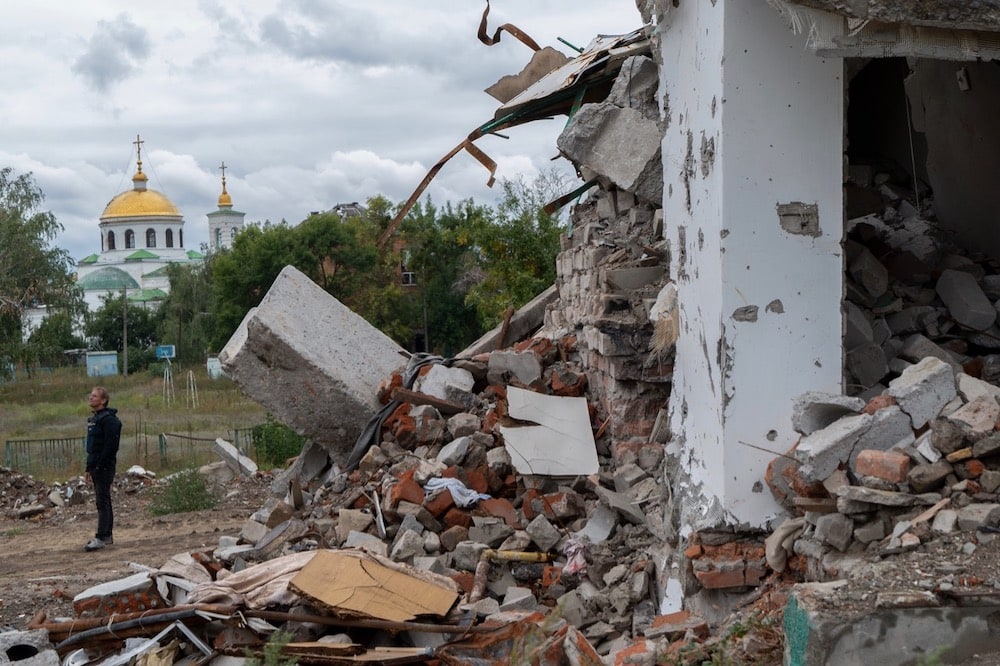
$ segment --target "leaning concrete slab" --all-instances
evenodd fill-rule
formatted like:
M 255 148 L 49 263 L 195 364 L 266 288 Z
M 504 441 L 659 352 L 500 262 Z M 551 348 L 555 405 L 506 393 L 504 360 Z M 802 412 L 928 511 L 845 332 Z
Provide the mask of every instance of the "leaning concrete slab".
M 995 621 L 996 605 L 978 597 L 956 606 L 944 603 L 932 592 L 879 595 L 874 609 L 854 612 L 831 608 L 829 600 L 843 597 L 844 580 L 828 583 L 808 583 L 796 585 L 792 590 L 784 613 L 785 647 L 784 663 L 799 666 L 844 666 L 858 664 L 968 663 L 975 655 L 992 654 L 996 646 Z
M 346 459 L 367 422 L 379 407 L 376 397 L 379 381 L 402 365 L 404 351 L 392 340 L 323 290 L 293 266 L 287 266 L 279 275 L 257 308 L 249 313 L 218 356 L 223 369 L 249 395 L 295 431 L 327 449 L 334 460 Z

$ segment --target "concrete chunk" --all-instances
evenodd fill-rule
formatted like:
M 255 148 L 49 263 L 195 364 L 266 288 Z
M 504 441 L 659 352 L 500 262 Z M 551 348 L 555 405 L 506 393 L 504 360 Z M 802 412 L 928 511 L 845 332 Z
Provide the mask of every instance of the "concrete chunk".
M 252 476 L 257 473 L 258 469 L 256 463 L 250 458 L 240 453 L 238 449 L 230 443 L 218 437 L 213 445 L 213 449 L 234 472 L 242 476 Z
M 873 417 L 867 414 L 861 414 L 842 418 L 823 429 L 802 438 L 795 452 L 795 457 L 803 464 L 799 471 L 807 481 L 816 482 L 821 481 L 831 475 L 841 463 L 845 463 L 850 459 L 856 443 L 872 424 Z
M 860 413 L 865 408 L 865 401 L 859 398 L 813 391 L 800 395 L 793 404 L 792 423 L 794 429 L 803 435 L 807 435 L 824 428 L 843 417 Z
M 376 396 L 379 381 L 401 366 L 402 348 L 291 266 L 287 266 L 278 276 L 258 307 L 249 313 L 218 356 L 223 369 L 242 389 L 295 431 L 327 448 L 335 458 L 346 459 L 367 422 L 379 407 Z
M 928 357 L 907 369 L 897 378 L 890 383 L 887 393 L 896 399 L 901 409 L 911 417 L 913 428 L 918 429 L 937 416 L 945 405 L 957 395 L 954 372 L 948 364 L 938 358 Z
M 949 310 L 952 317 L 962 325 L 977 331 L 983 331 L 991 327 L 996 320 L 997 312 L 973 276 L 965 271 L 948 269 L 943 271 L 936 285 L 936 291 Z
M 642 201 L 661 206 L 663 187 L 661 156 L 662 132 L 655 121 L 646 118 L 640 110 L 620 107 L 606 102 L 598 104 L 585 104 L 579 110 L 557 140 L 558 150 L 574 163 L 608 178 L 620 188 L 632 192 Z

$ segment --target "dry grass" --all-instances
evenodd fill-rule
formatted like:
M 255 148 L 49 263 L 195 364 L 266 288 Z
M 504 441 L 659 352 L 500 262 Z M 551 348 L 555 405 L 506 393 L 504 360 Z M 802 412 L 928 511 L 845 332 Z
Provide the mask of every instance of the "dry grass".
M 195 438 L 228 438 L 231 431 L 253 427 L 265 421 L 266 409 L 244 395 L 236 384 L 226 378 L 210 379 L 204 367 L 173 368 L 173 392 L 166 391 L 162 371 L 101 378 L 87 377 L 84 368 L 65 368 L 37 374 L 28 380 L 20 375 L 16 381 L 0 385 L 0 446 L 9 440 L 83 437 L 86 430 L 86 420 L 90 413 L 86 398 L 94 385 L 104 385 L 111 395 L 110 406 L 116 408 L 123 423 L 122 451 L 158 449 L 159 434 L 170 433 Z M 133 462 L 126 457 L 119 462 Z

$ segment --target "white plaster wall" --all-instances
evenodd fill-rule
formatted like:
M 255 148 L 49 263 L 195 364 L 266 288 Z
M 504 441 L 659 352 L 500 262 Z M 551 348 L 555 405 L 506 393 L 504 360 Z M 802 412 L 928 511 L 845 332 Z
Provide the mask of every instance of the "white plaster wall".
M 666 15 L 662 41 L 663 73 L 670 122 L 663 141 L 665 235 L 671 243 L 671 273 L 678 283 L 682 323 L 670 405 L 671 425 L 685 478 L 680 483 L 683 529 L 728 524 L 761 526 L 781 512 L 763 481 L 767 465 L 775 456 L 754 446 L 784 453 L 796 442 L 790 421 L 793 399 L 806 390 L 840 391 L 841 354 L 843 101 L 841 60 L 824 60 L 805 51 L 805 36 L 794 34 L 765 0 L 718 0 L 714 2 L 682 2 Z M 776 205 L 796 201 L 818 205 L 820 237 L 788 233 L 779 224 Z M 756 305 L 756 322 L 735 320 L 734 311 Z M 714 140 L 714 154 L 701 148 Z

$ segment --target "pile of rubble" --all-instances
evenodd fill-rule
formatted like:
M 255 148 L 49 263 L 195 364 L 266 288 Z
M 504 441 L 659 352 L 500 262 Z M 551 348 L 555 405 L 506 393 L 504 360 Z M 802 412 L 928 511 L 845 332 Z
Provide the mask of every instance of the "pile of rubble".
M 577 366 L 574 337 L 556 340 L 532 339 L 510 348 L 459 360 L 417 357 L 381 382 L 379 400 L 391 408 L 380 422 L 378 438 L 365 445 L 355 468 L 349 469 L 323 448 L 310 442 L 294 465 L 274 481 L 275 496 L 248 519 L 239 538 L 223 537 L 214 551 L 176 554 L 161 567 L 83 591 L 74 598 L 75 618 L 34 617 L 27 632 L 4 634 L 4 639 L 79 661 L 116 652 L 113 662 L 147 652 L 173 650 L 175 662 L 188 650 L 191 662 L 222 654 L 238 657 L 261 652 L 268 636 L 287 631 L 285 652 L 310 663 L 401 662 L 418 659 L 458 665 L 483 652 L 523 663 L 627 663 L 630 655 L 660 655 L 708 638 L 708 623 L 683 612 L 661 614 L 655 592 L 657 571 L 666 555 L 646 523 L 658 514 L 660 457 L 648 456 L 613 468 L 608 441 L 586 400 L 587 379 Z
M 971 374 L 994 383 L 1000 380 L 1000 332 L 997 303 L 1000 298 L 1000 265 L 986 258 L 971 256 L 948 243 L 933 215 L 933 200 L 887 182 L 888 174 L 871 175 L 871 170 L 856 167 L 851 170 L 855 182 L 853 212 L 863 214 L 849 220 L 845 254 L 847 292 L 845 300 L 845 384 L 849 394 L 871 397 L 884 391 L 886 378 L 898 376 L 907 366 L 931 355 L 959 370 L 963 368 Z M 913 200 L 920 201 L 920 210 L 913 204 Z
M 0 467 L 0 512 L 10 519 L 44 519 L 59 515 L 62 509 L 84 505 L 93 497 L 93 491 L 83 476 L 77 476 L 61 482 L 57 481 L 50 484 L 29 474 L 5 467 Z M 116 477 L 114 484 L 117 493 L 132 494 L 152 484 L 155 478 L 154 474 L 136 465 Z
M 807 394 L 795 408 L 795 428 L 804 435 L 790 454 L 776 459 L 769 468 L 767 478 L 773 492 L 796 517 L 786 520 L 768 539 L 767 561 L 777 571 L 785 570 L 790 558 L 802 558 L 796 565 L 809 580 L 827 580 L 844 575 L 866 555 L 885 557 L 917 548 L 937 535 L 971 531 L 970 546 L 990 541 L 1000 529 L 1000 437 L 995 428 L 1000 419 L 1000 387 L 971 376 L 932 356 L 906 368 L 882 394 L 866 402 L 858 397 Z M 1000 582 L 976 580 L 977 584 Z

